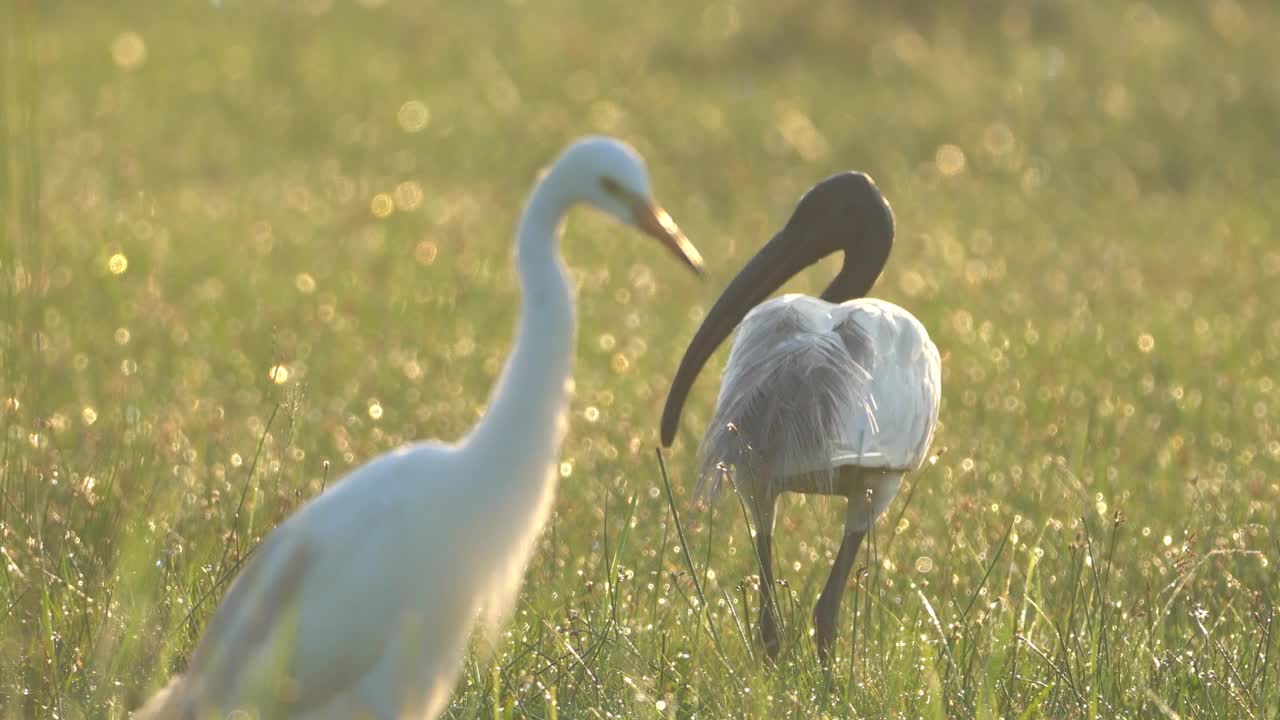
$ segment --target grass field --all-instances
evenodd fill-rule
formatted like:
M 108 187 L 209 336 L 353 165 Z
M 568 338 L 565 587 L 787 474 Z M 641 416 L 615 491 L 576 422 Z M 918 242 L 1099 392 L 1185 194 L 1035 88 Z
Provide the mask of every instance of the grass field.
M 576 383 L 558 501 L 499 651 L 468 662 L 449 713 L 456 718 L 1277 717 L 1280 709 L 1280 260 L 1276 117 L 1280 116 L 1280 13 L 1273 4 L 1232 0 L 1162 3 L 987 2 L 944 12 L 920 3 L 643 2 L 343 0 L 94 3 L 0 0 L 0 716 L 121 719 L 183 663 L 244 554 L 294 508 L 364 460 L 413 438 L 457 439 L 476 419 L 509 348 L 517 312 L 510 241 L 519 207 L 538 170 L 573 136 L 600 131 L 629 139 L 648 157 L 658 196 L 710 261 L 711 281 L 701 284 L 634 234 L 585 211 L 571 218 L 563 248 L 580 290 Z M 739 505 L 727 496 L 712 509 L 692 504 L 696 442 L 713 406 L 721 354 L 696 387 L 676 446 L 667 456 L 669 499 L 654 452 L 661 401 L 684 344 L 718 291 L 814 182 L 845 168 L 871 172 L 898 214 L 898 244 L 875 293 L 910 308 L 943 351 L 944 393 L 936 462 L 910 478 L 864 552 L 844 606 L 836 670 L 827 678 L 815 664 L 807 614 L 839 541 L 842 502 L 797 498 L 783 504 L 776 535 L 787 648 L 777 668 L 761 668 L 751 636 L 755 559 Z M 830 276 L 833 259 L 788 286 L 813 292 Z

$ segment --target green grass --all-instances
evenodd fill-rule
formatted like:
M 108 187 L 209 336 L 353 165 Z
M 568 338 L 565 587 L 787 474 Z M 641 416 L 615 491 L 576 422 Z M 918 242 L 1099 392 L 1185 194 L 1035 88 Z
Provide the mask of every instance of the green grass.
M 605 131 L 631 140 L 648 158 L 659 197 L 709 259 L 712 281 L 701 285 L 648 243 L 586 212 L 573 217 L 563 249 L 580 288 L 576 389 L 557 505 L 498 653 L 467 664 L 450 709 L 453 717 L 1259 717 L 1280 713 L 1280 293 L 1275 117 L 1280 116 L 1280 14 L 1268 3 L 1227 0 L 1149 4 L 988 2 L 968 11 L 846 3 L 676 3 L 341 1 L 80 3 L 0 1 L 0 716 L 122 718 L 183 663 L 244 553 L 294 508 L 362 461 L 412 438 L 455 439 L 473 424 L 510 345 L 516 312 L 510 240 L 518 208 L 537 171 L 574 135 Z M 899 243 L 875 293 L 910 308 L 930 329 L 945 358 L 938 461 L 912 477 L 877 527 L 845 601 L 836 670 L 825 678 L 814 663 L 807 615 L 839 542 L 840 504 L 802 497 L 783 504 L 776 534 L 787 650 L 771 671 L 752 657 L 755 559 L 739 505 L 727 496 L 712 510 L 691 505 L 695 443 L 714 403 L 716 365 L 699 381 L 667 463 L 672 503 L 653 451 L 667 380 L 703 311 L 744 260 L 785 220 L 800 192 L 837 169 L 870 171 L 895 206 Z M 814 291 L 835 267 L 829 260 L 789 286 Z

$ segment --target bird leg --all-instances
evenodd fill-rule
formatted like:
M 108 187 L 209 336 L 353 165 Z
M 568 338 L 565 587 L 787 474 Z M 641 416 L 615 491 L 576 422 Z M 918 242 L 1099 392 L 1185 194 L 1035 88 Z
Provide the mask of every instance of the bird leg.
M 756 546 L 760 567 L 760 604 L 758 625 L 760 633 L 760 639 L 765 653 L 769 660 L 776 660 L 780 647 L 775 597 L 775 586 L 772 568 L 771 543 L 776 496 L 770 496 L 756 510 Z
M 861 543 L 865 535 L 865 531 L 851 531 L 846 524 L 846 531 L 829 576 L 815 607 L 813 615 L 818 658 L 823 668 L 829 668 L 832 649 L 836 635 L 836 619 L 849 574 Z M 851 504 L 857 500 L 849 499 Z

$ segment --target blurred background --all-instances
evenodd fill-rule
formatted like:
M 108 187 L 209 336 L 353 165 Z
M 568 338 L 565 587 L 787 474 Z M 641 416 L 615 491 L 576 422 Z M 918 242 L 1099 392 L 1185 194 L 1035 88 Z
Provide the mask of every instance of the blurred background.
M 1277 201 L 1278 13 L 1273 3 L 1212 0 L 1160 3 L 979 2 L 941 10 L 929 3 L 659 2 L 344 0 L 95 3 L 0 0 L 0 712 L 13 717 L 120 717 L 185 659 L 237 562 L 281 518 L 366 458 L 415 438 L 456 439 L 475 422 L 510 346 L 518 306 L 510 248 L 516 217 L 536 174 L 574 136 L 605 132 L 631 141 L 649 161 L 657 196 L 707 258 L 711 277 L 702 285 L 632 234 L 586 211 L 572 216 L 562 248 L 578 287 L 580 320 L 572 428 L 563 453 L 561 494 L 512 627 L 495 657 L 471 660 L 452 714 L 587 717 L 903 714 L 1200 715 L 1215 707 L 1265 714 L 1280 702 L 1273 671 L 1280 453 Z M 780 674 L 755 673 L 748 641 L 753 557 L 737 502 L 691 506 L 695 449 L 714 402 L 721 353 L 697 385 L 667 467 L 691 547 L 679 548 L 653 450 L 669 375 L 706 308 L 745 260 L 784 222 L 802 191 L 835 171 L 868 171 L 896 209 L 899 239 L 875 294 L 908 307 L 930 330 L 944 357 L 944 401 L 934 463 L 912 477 L 878 527 L 884 538 L 853 583 L 839 683 L 824 685 L 801 651 Z M 797 498 L 780 512 L 777 567 L 796 597 L 792 645 L 803 648 L 809 606 L 839 541 L 840 504 Z M 788 286 L 817 291 L 834 270 L 833 258 Z M 695 563 L 708 597 L 696 597 L 685 560 Z

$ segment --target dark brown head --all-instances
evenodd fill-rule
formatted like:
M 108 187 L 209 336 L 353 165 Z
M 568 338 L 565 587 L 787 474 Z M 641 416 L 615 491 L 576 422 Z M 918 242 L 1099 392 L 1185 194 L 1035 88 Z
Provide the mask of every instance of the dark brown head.
M 867 295 L 882 271 L 892 248 L 894 221 L 890 207 L 870 177 L 860 172 L 846 172 L 827 178 L 804 194 L 788 222 L 745 266 L 718 299 L 688 347 L 670 389 L 662 417 L 661 437 L 664 447 L 672 443 L 682 408 L 694 379 L 716 348 L 728 337 L 748 312 L 804 269 L 833 253 L 843 252 L 843 266 L 820 297 L 833 304 Z

